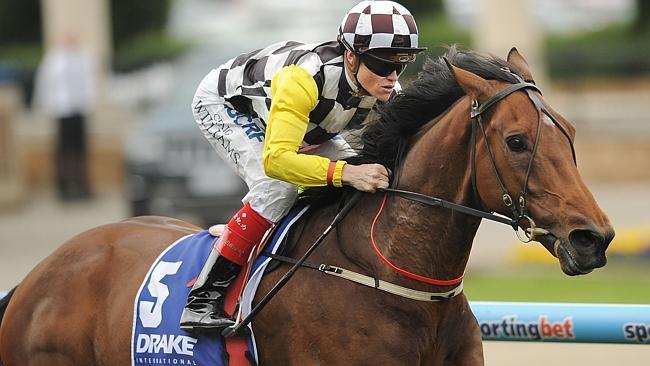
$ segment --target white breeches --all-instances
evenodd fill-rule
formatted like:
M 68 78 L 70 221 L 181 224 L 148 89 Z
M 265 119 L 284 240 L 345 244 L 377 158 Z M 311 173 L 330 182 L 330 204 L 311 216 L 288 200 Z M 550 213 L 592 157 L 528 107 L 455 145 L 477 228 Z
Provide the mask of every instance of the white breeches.
M 253 209 L 270 222 L 276 223 L 289 212 L 297 197 L 298 190 L 295 185 L 268 177 L 265 173 L 262 159 L 264 140 L 265 126 L 259 119 L 239 112 L 223 99 L 211 100 L 195 97 L 192 104 L 194 117 L 204 135 L 219 155 L 247 184 L 249 191 L 243 199 L 243 203 L 249 203 Z M 311 146 L 301 149 L 301 153 L 311 154 L 326 157 L 332 160 L 337 160 L 352 156 L 354 152 L 345 140 L 341 136 L 336 137 L 316 147 Z

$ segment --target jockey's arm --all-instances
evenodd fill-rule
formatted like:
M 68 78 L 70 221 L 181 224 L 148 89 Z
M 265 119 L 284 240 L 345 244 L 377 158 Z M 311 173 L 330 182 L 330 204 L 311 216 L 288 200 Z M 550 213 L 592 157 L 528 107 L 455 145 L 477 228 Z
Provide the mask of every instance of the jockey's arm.
M 263 157 L 265 172 L 270 177 L 297 185 L 309 187 L 327 185 L 327 175 L 331 161 L 327 158 L 314 155 L 299 154 L 298 151 L 306 134 L 309 121 L 309 114 L 315 107 L 318 101 L 318 88 L 312 76 L 305 70 L 299 66 L 291 65 L 284 68 L 273 77 L 271 85 L 271 93 L 272 103 L 266 129 Z M 334 186 L 342 187 L 342 171 L 346 161 L 338 160 L 334 169 L 332 180 Z

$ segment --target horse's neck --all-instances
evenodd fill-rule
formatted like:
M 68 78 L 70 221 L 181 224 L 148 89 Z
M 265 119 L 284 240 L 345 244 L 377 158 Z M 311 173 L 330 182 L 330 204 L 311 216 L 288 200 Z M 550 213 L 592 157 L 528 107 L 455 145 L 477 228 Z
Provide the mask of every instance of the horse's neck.
M 394 197 L 389 197 L 383 220 L 383 230 L 387 236 L 382 246 L 385 255 L 399 265 L 413 272 L 439 279 L 452 279 L 462 274 L 467 263 L 472 242 L 480 223 L 479 219 L 444 208 L 431 207 Z M 465 103 L 461 102 L 453 106 L 443 117 L 424 132 L 413 145 L 405 158 L 399 180 L 399 188 L 429 195 L 469 206 L 473 198 L 473 192 L 471 184 L 471 152 L 470 148 L 471 132 L 468 121 L 469 111 Z

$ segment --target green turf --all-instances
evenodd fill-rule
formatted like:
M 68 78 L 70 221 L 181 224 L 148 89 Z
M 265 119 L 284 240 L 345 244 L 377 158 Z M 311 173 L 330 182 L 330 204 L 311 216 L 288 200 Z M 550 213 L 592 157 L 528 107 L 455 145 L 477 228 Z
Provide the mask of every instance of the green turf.
M 612 260 L 606 267 L 595 271 L 590 274 L 583 276 L 570 277 L 563 274 L 557 266 L 529 266 L 498 271 L 477 271 L 467 273 L 465 283 L 465 293 L 470 301 L 521 301 L 544 302 L 609 303 L 650 304 L 650 261 L 620 261 Z

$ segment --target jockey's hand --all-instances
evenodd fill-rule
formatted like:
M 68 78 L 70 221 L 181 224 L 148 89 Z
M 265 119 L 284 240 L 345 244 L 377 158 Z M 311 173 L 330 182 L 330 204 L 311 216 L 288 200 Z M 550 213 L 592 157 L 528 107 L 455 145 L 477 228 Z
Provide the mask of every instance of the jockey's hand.
M 387 168 L 379 164 L 367 164 L 357 165 L 347 164 L 343 167 L 342 176 L 342 182 L 344 185 L 351 186 L 360 191 L 373 193 L 380 188 L 388 188 L 389 184 L 389 172 Z

